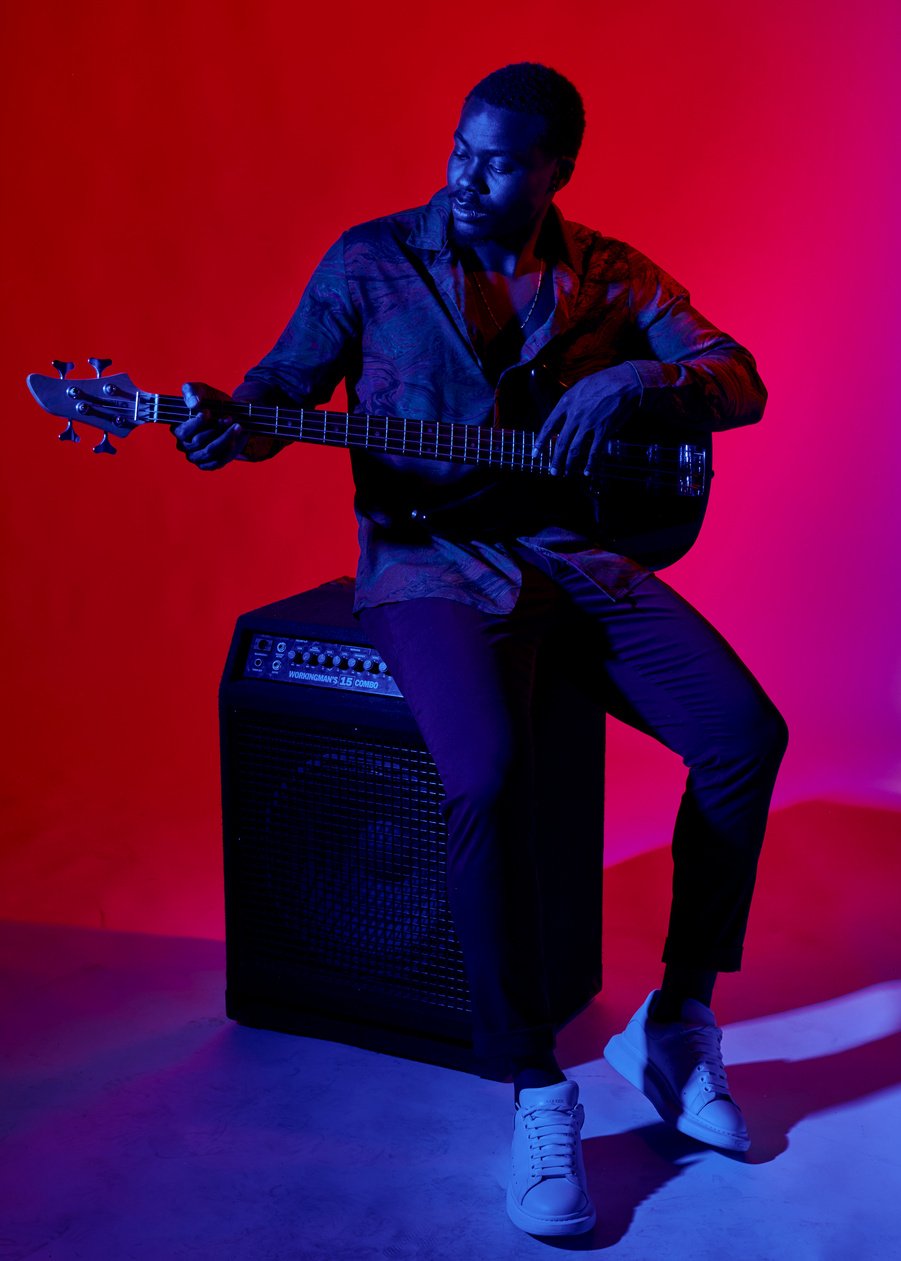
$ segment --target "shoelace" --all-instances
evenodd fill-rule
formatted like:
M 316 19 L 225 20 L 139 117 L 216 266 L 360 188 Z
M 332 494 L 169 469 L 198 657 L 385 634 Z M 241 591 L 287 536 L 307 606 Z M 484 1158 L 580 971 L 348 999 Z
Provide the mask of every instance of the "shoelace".
M 721 1052 L 722 1031 L 717 1026 L 699 1025 L 686 1030 L 690 1047 L 696 1059 L 695 1071 L 700 1075 L 706 1092 L 731 1099 L 731 1096 Z
M 530 1159 L 532 1173 L 541 1177 L 566 1176 L 574 1173 L 576 1148 L 580 1130 L 576 1110 L 546 1104 L 521 1113 L 529 1140 Z

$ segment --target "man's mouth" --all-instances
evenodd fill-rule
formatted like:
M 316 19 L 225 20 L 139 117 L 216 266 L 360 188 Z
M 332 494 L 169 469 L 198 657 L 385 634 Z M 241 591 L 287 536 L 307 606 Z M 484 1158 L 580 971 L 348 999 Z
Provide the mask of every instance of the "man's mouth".
M 487 212 L 479 206 L 477 202 L 462 200 L 454 197 L 453 202 L 454 217 L 465 222 L 472 222 L 486 217 Z

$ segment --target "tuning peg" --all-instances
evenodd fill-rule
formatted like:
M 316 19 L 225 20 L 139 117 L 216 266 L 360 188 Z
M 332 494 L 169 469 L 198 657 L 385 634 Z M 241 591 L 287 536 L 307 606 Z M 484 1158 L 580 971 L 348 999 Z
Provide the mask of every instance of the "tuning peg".
M 77 443 L 81 440 L 74 427 L 70 418 L 66 429 L 58 435 L 59 440 L 64 441 L 69 441 Z
M 103 454 L 109 454 L 113 455 L 117 454 L 117 450 L 110 441 L 107 435 L 104 435 L 103 439 L 95 446 L 92 449 L 94 453 Z
M 66 361 L 54 360 L 50 363 L 58 372 L 61 379 L 65 379 L 68 372 L 74 368 L 74 363 Z
M 101 377 L 105 369 L 112 365 L 112 359 L 93 358 L 88 358 L 88 363 L 94 368 L 97 378 Z

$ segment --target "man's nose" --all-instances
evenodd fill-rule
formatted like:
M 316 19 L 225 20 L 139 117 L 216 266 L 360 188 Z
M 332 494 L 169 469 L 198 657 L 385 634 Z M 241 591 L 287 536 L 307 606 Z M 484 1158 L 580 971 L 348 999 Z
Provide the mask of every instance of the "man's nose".
M 478 190 L 484 187 L 484 175 L 475 159 L 462 164 L 457 181 L 459 187 L 469 190 Z

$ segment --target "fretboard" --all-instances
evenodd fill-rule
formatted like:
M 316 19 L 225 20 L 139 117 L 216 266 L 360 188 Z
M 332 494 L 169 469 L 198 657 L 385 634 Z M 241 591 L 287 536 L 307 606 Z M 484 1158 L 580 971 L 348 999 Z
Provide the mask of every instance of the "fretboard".
M 249 433 L 283 441 L 361 449 L 394 456 L 412 457 L 466 464 L 484 464 L 500 469 L 524 470 L 539 473 L 548 472 L 553 451 L 553 438 L 537 457 L 531 456 L 535 433 L 531 430 L 494 428 L 460 422 L 433 421 L 317 409 L 299 409 L 260 403 L 232 402 L 227 410 Z M 176 424 L 184 420 L 188 410 L 181 396 L 141 395 L 138 417 L 154 422 Z

